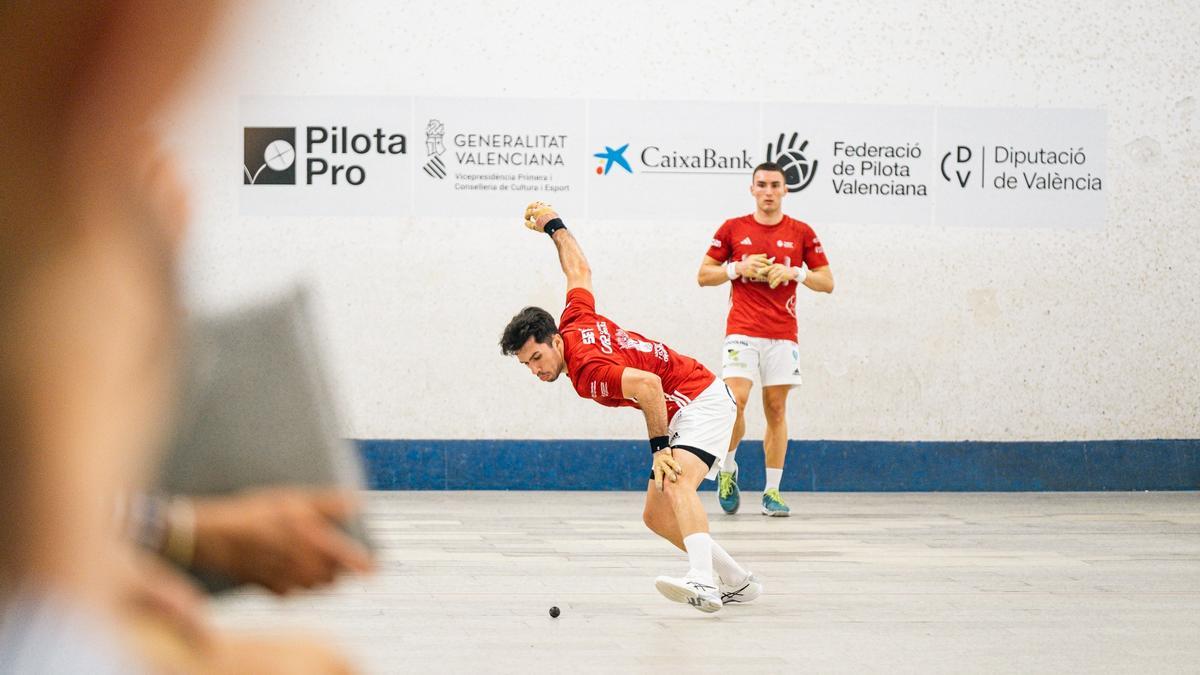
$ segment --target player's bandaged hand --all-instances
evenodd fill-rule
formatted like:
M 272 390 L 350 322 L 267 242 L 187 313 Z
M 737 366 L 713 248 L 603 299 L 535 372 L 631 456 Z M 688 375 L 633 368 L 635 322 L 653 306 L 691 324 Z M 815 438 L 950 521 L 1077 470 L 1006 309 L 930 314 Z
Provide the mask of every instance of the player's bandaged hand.
M 773 289 L 786 282 L 793 281 L 796 279 L 796 273 L 792 267 L 775 264 L 766 270 L 765 276 L 770 288 Z
M 544 232 L 544 227 L 546 223 L 559 216 L 550 205 L 544 202 L 536 201 L 529 204 L 525 211 L 524 220 L 525 226 L 532 230 L 539 232 Z
M 762 281 L 766 279 L 765 274 L 766 270 L 772 265 L 773 259 L 768 258 L 766 254 L 753 254 L 736 264 L 735 269 L 739 276 L 752 280 Z
M 653 464 L 652 469 L 656 488 L 661 491 L 664 485 L 664 477 L 668 479 L 672 482 L 676 482 L 679 475 L 682 475 L 682 467 L 673 457 L 671 448 L 665 448 L 653 454 Z

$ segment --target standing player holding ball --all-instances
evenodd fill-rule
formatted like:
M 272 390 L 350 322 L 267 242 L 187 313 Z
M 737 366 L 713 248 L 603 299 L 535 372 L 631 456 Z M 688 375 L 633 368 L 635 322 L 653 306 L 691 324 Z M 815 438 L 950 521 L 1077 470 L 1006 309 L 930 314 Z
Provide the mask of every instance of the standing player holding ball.
M 740 505 L 736 457 L 736 449 L 745 432 L 744 410 L 756 375 L 760 379 L 766 423 L 764 442 L 766 482 L 762 498 L 762 514 L 770 516 L 788 516 L 791 512 L 779 493 L 787 446 L 786 405 L 789 390 L 801 384 L 795 295 L 801 285 L 812 291 L 831 293 L 835 284 L 820 241 L 811 227 L 782 213 L 781 203 L 787 191 L 783 168 L 768 161 L 754 168 L 750 190 L 756 201 L 755 213 L 727 220 L 714 235 L 697 275 L 701 287 L 732 283 L 724 346 L 722 377 L 735 397 L 737 415 L 728 451 L 718 475 L 718 499 L 725 513 L 736 513 Z

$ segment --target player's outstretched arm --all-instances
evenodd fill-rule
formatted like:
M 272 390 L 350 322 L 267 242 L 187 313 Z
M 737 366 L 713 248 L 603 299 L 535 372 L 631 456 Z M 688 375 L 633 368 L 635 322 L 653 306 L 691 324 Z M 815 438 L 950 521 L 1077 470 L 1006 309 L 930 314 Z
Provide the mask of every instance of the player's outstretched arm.
M 561 267 L 567 279 L 567 290 L 581 288 L 592 291 L 590 268 L 578 243 L 551 206 L 542 202 L 533 202 L 527 208 L 525 214 L 525 225 L 536 231 L 549 233 L 558 251 Z
M 561 266 L 567 280 L 567 290 L 582 288 L 590 292 L 592 289 L 590 268 L 578 243 L 570 232 L 565 227 L 554 232 L 551 237 L 555 244 L 558 251 Z

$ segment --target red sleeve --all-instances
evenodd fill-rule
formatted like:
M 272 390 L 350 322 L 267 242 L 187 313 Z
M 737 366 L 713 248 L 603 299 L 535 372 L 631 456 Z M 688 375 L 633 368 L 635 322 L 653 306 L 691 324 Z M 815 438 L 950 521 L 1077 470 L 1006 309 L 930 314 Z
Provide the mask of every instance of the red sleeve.
M 581 317 L 595 313 L 595 302 L 593 294 L 585 288 L 574 288 L 568 291 L 566 298 L 566 304 L 560 317 L 560 326 L 564 326 Z
M 595 363 L 585 363 L 579 372 L 577 387 L 581 392 L 586 390 L 591 398 L 603 403 L 607 401 L 617 402 L 623 400 L 622 379 L 625 366 L 608 363 L 598 359 Z
M 811 227 L 806 226 L 804 229 L 804 248 L 803 255 L 806 266 L 810 269 L 814 269 L 826 266 L 829 264 L 828 260 L 824 252 L 824 248 L 815 232 Z
M 707 251 L 705 255 L 723 264 L 729 257 L 731 252 L 730 233 L 730 224 L 727 220 L 714 234 Z

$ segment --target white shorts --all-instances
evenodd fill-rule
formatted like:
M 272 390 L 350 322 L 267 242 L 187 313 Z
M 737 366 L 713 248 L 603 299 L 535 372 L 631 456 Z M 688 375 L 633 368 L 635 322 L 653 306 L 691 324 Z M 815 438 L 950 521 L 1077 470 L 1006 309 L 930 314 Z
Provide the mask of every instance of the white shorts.
M 783 385 L 794 387 L 802 385 L 799 363 L 798 343 L 789 340 L 758 338 L 735 334 L 726 336 L 723 350 L 722 379 L 727 379 L 732 377 L 758 380 L 763 387 Z
M 727 386 L 720 379 L 715 379 L 703 392 L 676 413 L 668 427 L 671 447 L 682 446 L 701 450 L 713 456 L 716 460 L 705 478 L 713 481 L 727 453 L 736 416 L 736 404 Z

